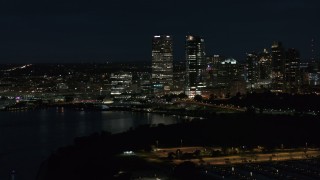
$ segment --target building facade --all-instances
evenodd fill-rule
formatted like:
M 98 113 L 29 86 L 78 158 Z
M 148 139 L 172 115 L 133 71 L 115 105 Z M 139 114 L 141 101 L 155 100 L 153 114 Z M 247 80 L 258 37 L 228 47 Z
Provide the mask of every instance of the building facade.
M 185 50 L 186 58 L 186 79 L 185 92 L 188 97 L 191 98 L 198 94 L 201 95 L 201 91 L 205 86 L 204 74 L 206 69 L 206 65 L 207 65 L 206 61 L 205 46 L 203 37 L 191 35 L 187 35 L 186 38 Z
M 110 79 L 111 83 L 111 94 L 114 98 L 119 99 L 128 99 L 131 97 L 132 89 L 131 91 L 132 79 L 132 74 L 131 72 L 127 72 L 119 71 L 121 72 L 111 73 Z
M 291 48 L 289 49 L 288 49 L 286 53 L 285 72 L 285 92 L 288 93 L 297 93 L 299 90 L 300 85 L 301 81 L 300 76 L 300 69 L 299 71 L 300 63 L 300 55 L 298 51 L 295 49 Z
M 172 37 L 168 35 L 157 35 L 153 37 L 152 42 L 152 89 L 154 94 L 158 94 L 159 95 L 167 93 L 172 89 L 173 81 L 173 54 L 172 41 Z
M 259 80 L 260 71 L 259 64 L 258 55 L 256 53 L 252 52 L 253 53 L 248 53 L 246 57 L 246 63 L 247 77 L 247 81 L 249 84 L 249 88 L 252 92 L 253 89 L 256 89 L 256 86 Z
M 283 92 L 284 88 L 284 79 L 285 73 L 284 75 L 285 69 L 285 50 L 283 47 L 281 42 L 274 42 L 272 45 L 271 49 L 272 51 L 272 78 L 271 91 L 274 92 Z

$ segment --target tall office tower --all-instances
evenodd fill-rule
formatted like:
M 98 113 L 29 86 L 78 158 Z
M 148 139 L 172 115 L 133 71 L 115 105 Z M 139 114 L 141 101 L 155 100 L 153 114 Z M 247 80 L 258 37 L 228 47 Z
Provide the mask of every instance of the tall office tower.
M 174 94 L 177 94 L 184 93 L 185 85 L 185 75 L 186 77 L 185 69 L 186 71 L 185 63 L 186 62 L 182 61 L 174 64 L 173 83 L 173 91 L 170 91 Z
M 238 91 L 239 93 L 241 84 L 243 84 L 244 80 L 241 76 L 243 71 L 241 69 L 241 65 L 240 67 L 239 62 L 232 58 L 228 58 L 226 59 L 221 61 L 219 64 L 217 71 L 217 84 L 216 88 L 220 88 L 221 92 L 220 96 L 225 97 L 229 96 L 226 94 L 230 94 L 235 95 Z
M 257 82 L 255 83 L 253 88 L 263 90 L 270 89 L 271 84 L 272 70 L 271 61 L 272 63 L 272 58 L 271 53 L 269 53 L 265 48 L 262 53 L 257 54 L 258 68 L 256 78 L 257 76 Z
M 320 83 L 320 70 L 319 72 L 320 66 L 320 62 L 317 56 L 315 48 L 315 40 L 313 37 L 311 40 L 311 55 L 310 60 L 307 71 L 308 71 L 309 81 L 309 85 L 314 86 L 318 86 Z
M 258 56 L 257 54 L 253 52 L 254 53 L 248 53 L 246 59 L 247 78 L 247 80 L 250 85 L 250 89 L 251 91 L 256 88 L 257 87 L 255 87 L 258 82 L 259 78 L 260 79 L 259 75 L 260 75 L 259 63 Z
M 207 61 L 207 77 L 208 77 L 206 82 L 206 86 L 209 87 L 214 87 L 218 86 L 218 70 L 222 61 L 224 61 L 226 58 L 220 55 L 215 55 L 211 56 L 208 56 L 206 57 Z
M 315 40 L 313 37 L 311 40 L 311 62 L 315 62 L 316 58 L 315 51 Z
M 111 83 L 111 95 L 115 97 L 113 98 L 120 99 L 127 99 L 131 97 L 132 90 L 130 89 L 132 84 L 132 74 L 131 72 L 127 72 L 119 71 L 121 72 L 112 73 L 110 77 Z
M 215 55 L 211 56 L 207 56 L 206 58 L 207 64 L 206 72 L 207 76 L 206 82 L 206 86 L 210 88 L 210 87 L 214 87 L 217 86 L 218 81 L 217 83 L 218 69 L 219 65 L 225 58 L 219 55 Z
M 206 60 L 208 64 L 212 64 L 211 65 L 216 67 L 219 63 L 220 65 L 220 62 L 224 60 L 226 58 L 220 55 L 214 55 L 212 56 L 207 56 L 206 59 L 208 60 Z
M 205 49 L 204 40 L 202 37 L 190 35 L 187 35 L 186 38 L 185 52 L 186 56 L 186 88 L 185 92 L 188 97 L 191 98 L 198 94 L 201 95 L 201 91 L 205 86 L 203 75 L 204 75 L 206 68 L 206 62 Z
M 271 48 L 272 50 L 272 77 L 271 90 L 274 92 L 283 92 L 284 86 L 284 79 L 285 61 L 285 51 L 283 47 L 281 42 L 274 42 Z
M 295 49 L 292 48 L 288 49 L 286 53 L 285 70 L 285 89 L 287 93 L 297 93 L 299 89 L 300 79 L 299 69 L 300 63 L 300 55 L 298 51 Z
M 310 73 L 317 73 L 319 70 L 319 62 L 317 62 L 315 48 L 315 40 L 313 37 L 311 40 L 311 54 L 310 61 L 311 59 L 310 66 Z
M 143 95 L 149 95 L 153 92 L 150 91 L 152 91 L 151 86 L 151 73 L 149 72 L 143 71 L 145 72 L 139 72 L 138 75 L 138 88 L 140 89 L 140 93 Z
M 231 81 L 235 79 L 236 79 L 239 68 L 238 69 L 239 64 L 238 63 L 235 59 L 231 58 L 227 58 L 227 59 L 222 60 L 219 64 L 217 72 L 218 76 L 217 77 L 218 81 L 218 85 L 221 87 L 226 87 L 230 86 Z
M 158 95 L 164 94 L 170 91 L 172 87 L 173 83 L 173 54 L 172 41 L 172 37 L 168 35 L 157 35 L 153 37 L 152 44 L 152 82 L 153 90 L 154 94 L 160 94 Z
M 271 70 L 272 66 L 271 68 L 272 57 L 270 53 L 269 53 L 265 48 L 263 52 L 259 54 L 259 69 L 260 74 L 259 75 L 260 81 L 271 80 L 271 76 L 272 68 Z

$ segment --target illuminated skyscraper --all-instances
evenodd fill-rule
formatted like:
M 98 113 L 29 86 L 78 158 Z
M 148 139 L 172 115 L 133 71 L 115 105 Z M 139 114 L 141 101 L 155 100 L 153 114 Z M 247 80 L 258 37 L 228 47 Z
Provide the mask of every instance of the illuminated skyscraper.
M 204 86 L 205 87 L 203 75 L 205 71 L 206 67 L 206 58 L 204 40 L 203 38 L 198 36 L 197 36 L 190 35 L 186 36 L 186 45 L 185 49 L 186 57 L 186 94 L 191 98 L 198 94 L 202 95 L 201 94 L 201 90 Z
M 217 84 L 221 91 L 221 92 L 220 96 L 225 97 L 227 97 L 232 94 L 233 95 L 240 91 L 241 88 L 244 81 L 244 79 L 242 76 L 243 72 L 242 70 L 242 66 L 235 59 L 231 58 L 228 58 L 221 61 L 218 66 L 217 73 Z
M 311 40 L 311 54 L 310 61 L 308 67 L 308 73 L 309 84 L 312 86 L 318 86 L 320 83 L 320 73 L 319 68 L 320 70 L 320 64 L 319 57 L 317 57 L 315 46 L 315 40 L 313 37 Z
M 310 61 L 311 59 L 310 66 L 310 73 L 312 73 L 317 74 L 319 70 L 319 63 L 316 57 L 315 44 L 315 40 L 313 37 L 311 40 L 311 56 Z
M 271 48 L 272 50 L 272 81 L 271 88 L 273 92 L 283 92 L 284 86 L 284 79 L 285 61 L 285 51 L 281 43 L 282 42 L 274 42 Z
M 285 84 L 286 92 L 289 93 L 297 93 L 299 88 L 300 80 L 299 68 L 300 64 L 300 56 L 299 52 L 295 49 L 291 48 L 286 52 L 285 73 Z
M 313 37 L 311 40 L 311 61 L 313 64 L 316 60 L 315 51 L 315 40 Z
M 132 74 L 131 72 L 127 72 L 119 71 L 121 72 L 112 73 L 110 77 L 111 83 L 111 94 L 114 98 L 121 99 L 126 99 L 131 97 L 132 90 L 130 88 L 132 84 Z
M 247 80 L 250 85 L 250 89 L 252 90 L 253 89 L 255 84 L 258 82 L 260 73 L 259 65 L 258 56 L 257 54 L 253 52 L 254 53 L 248 53 L 246 59 L 247 76 Z
M 206 70 L 206 83 L 205 83 L 207 88 L 211 88 L 217 86 L 217 82 L 218 70 L 220 64 L 225 58 L 219 55 L 215 55 L 211 56 L 206 56 L 207 65 Z
M 260 71 L 259 77 L 260 81 L 267 81 L 271 80 L 271 78 L 272 66 L 271 68 L 272 57 L 271 55 L 265 48 L 263 52 L 259 54 L 259 73 Z
M 157 35 L 153 37 L 152 44 L 152 80 L 153 92 L 156 94 L 163 94 L 170 91 L 172 87 L 173 83 L 173 56 L 172 41 L 172 37 L 168 35 Z
M 271 79 L 271 55 L 265 48 L 264 51 L 260 53 L 254 53 L 247 54 L 246 65 L 246 79 L 248 83 L 249 83 L 247 88 L 251 90 L 261 90 L 270 89 Z

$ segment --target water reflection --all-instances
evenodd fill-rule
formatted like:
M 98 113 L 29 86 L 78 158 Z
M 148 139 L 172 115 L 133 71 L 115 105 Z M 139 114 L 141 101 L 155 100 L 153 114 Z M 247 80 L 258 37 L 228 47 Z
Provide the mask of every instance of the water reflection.
M 117 133 L 126 131 L 132 127 L 134 128 L 143 124 L 169 124 L 178 122 L 180 120 L 171 116 L 148 113 L 118 112 L 95 112 L 75 111 L 59 108 L 57 109 L 54 108 L 45 110 L 21 112 L 0 112 L 0 179 L 6 179 L 13 168 L 21 178 L 18 179 L 32 180 L 35 179 L 36 173 L 43 159 L 49 155 L 59 147 L 72 144 L 75 137 L 89 135 L 95 132 L 107 131 L 113 133 Z

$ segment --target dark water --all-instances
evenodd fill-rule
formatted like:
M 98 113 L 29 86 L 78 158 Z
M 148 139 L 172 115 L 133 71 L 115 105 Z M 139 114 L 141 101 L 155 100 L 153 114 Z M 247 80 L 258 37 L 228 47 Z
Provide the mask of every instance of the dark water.
M 107 131 L 114 133 L 122 132 L 127 130 L 131 127 L 135 127 L 144 124 L 160 124 L 158 123 L 169 124 L 176 123 L 180 120 L 171 116 L 167 116 L 154 114 L 144 113 L 120 112 L 81 112 L 69 110 L 57 109 L 44 110 L 21 112 L 0 112 L 0 180 L 5 180 L 10 179 L 10 173 L 13 169 L 16 171 L 15 180 L 34 180 L 40 165 L 42 161 L 48 157 L 53 151 L 59 147 L 72 144 L 75 137 L 88 135 L 94 132 Z

